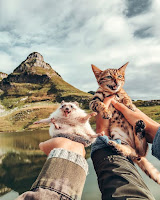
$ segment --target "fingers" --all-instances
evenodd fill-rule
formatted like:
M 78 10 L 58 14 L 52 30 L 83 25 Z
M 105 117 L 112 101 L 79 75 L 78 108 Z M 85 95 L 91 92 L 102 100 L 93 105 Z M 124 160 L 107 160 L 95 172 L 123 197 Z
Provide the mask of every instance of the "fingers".
M 109 130 L 108 132 L 109 126 L 109 120 L 105 119 L 102 118 L 100 114 L 99 113 L 96 117 L 96 132 L 98 133 L 105 132 L 105 135 L 109 135 Z
M 137 112 L 137 108 L 136 111 L 133 111 L 125 106 L 125 105 L 114 100 L 111 101 L 111 102 L 114 107 L 121 112 L 129 123 L 133 126 L 135 125 L 136 121 L 140 119 L 139 114 Z
M 55 149 L 55 145 L 53 137 L 52 139 L 50 139 L 44 142 L 41 142 L 39 145 L 40 150 L 43 151 L 47 156 L 54 147 Z
M 44 142 L 41 142 L 39 145 L 40 150 L 41 150 L 47 155 L 49 154 L 52 149 L 57 148 L 62 148 L 67 150 L 70 151 L 74 152 L 83 156 L 84 158 L 85 154 L 85 149 L 83 144 L 76 142 L 70 140 L 66 138 L 59 137 L 57 138 L 52 138 Z
M 115 97 L 115 95 L 111 95 L 113 96 L 106 97 L 103 102 L 107 107 L 108 108 L 111 103 L 111 102 Z
M 114 107 L 118 110 L 124 114 L 126 112 L 132 111 L 124 105 L 125 104 L 120 103 L 113 99 L 112 98 L 111 102 Z
M 96 117 L 96 131 L 97 133 L 104 132 L 105 132 L 105 135 L 109 135 L 109 130 L 108 132 L 109 124 L 109 120 L 105 119 L 102 118 L 100 114 L 99 113 Z M 113 96 L 107 97 L 105 98 L 103 102 L 106 106 L 108 108 L 111 103 L 111 100 L 115 98 L 115 95 L 111 95 Z

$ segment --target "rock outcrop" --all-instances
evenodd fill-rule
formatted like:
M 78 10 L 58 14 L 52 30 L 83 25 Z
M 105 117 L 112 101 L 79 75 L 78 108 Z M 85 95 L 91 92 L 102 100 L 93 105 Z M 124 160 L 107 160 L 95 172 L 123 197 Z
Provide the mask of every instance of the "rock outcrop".
M 1 72 L 0 73 L 0 81 L 8 76 L 8 74 Z
M 34 67 L 41 67 L 45 69 L 52 69 L 50 65 L 48 63 L 44 62 L 43 56 L 39 53 L 38 52 L 34 52 L 30 54 L 25 61 L 22 62 L 14 71 L 14 73 L 25 72 L 31 69 L 31 68 L 34 69 Z M 56 73 L 55 71 L 55 75 L 57 75 Z

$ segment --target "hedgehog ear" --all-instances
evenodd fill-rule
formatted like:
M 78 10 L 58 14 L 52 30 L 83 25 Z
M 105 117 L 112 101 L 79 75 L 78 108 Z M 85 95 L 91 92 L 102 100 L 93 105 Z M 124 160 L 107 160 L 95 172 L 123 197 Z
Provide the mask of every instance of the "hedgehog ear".
M 97 79 L 98 79 L 102 71 L 103 70 L 101 70 L 97 67 L 95 65 L 91 64 L 92 68 L 93 71 L 96 78 Z
M 125 70 L 129 62 L 127 62 L 127 63 L 123 65 L 123 66 L 118 69 L 121 73 L 125 73 Z
M 78 107 L 79 107 L 79 103 L 76 101 L 74 102 L 73 103 Z
M 63 100 L 62 99 L 61 104 L 64 104 L 66 102 Z

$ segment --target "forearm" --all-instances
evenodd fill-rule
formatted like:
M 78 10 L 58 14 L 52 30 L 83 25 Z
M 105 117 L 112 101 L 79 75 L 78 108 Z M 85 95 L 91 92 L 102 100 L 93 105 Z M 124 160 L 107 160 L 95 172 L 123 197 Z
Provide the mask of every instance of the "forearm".
M 160 126 L 154 138 L 152 146 L 152 152 L 153 156 L 157 157 L 160 161 Z
M 98 180 L 99 188 L 102 194 L 102 200 L 112 200 L 112 199 L 116 200 L 120 199 L 124 200 L 129 199 L 127 200 L 134 199 L 143 199 L 154 200 L 154 198 L 147 187 L 144 183 L 140 175 L 134 165 L 132 161 L 123 156 L 119 155 L 114 151 L 112 151 L 111 147 L 107 146 L 107 140 L 103 142 L 102 140 L 97 139 L 96 144 L 97 145 L 93 144 L 91 157 L 93 162 L 94 168 L 96 172 Z
M 53 199 L 54 194 L 57 199 L 58 194 L 60 198 L 61 196 L 68 197 L 72 198 L 76 200 L 80 200 L 81 198 L 83 188 L 88 170 L 88 166 L 86 161 L 83 156 L 80 155 L 73 152 L 62 149 L 58 148 L 60 149 L 55 149 L 49 154 L 48 158 L 43 167 L 37 179 L 32 186 L 31 191 L 25 193 L 18 197 L 17 200 L 24 200 L 25 198 L 30 199 Z M 45 194 L 46 196 L 43 195 Z M 50 198 L 45 198 L 48 197 Z
M 153 143 L 153 141 L 157 132 L 160 127 L 160 124 L 156 122 L 149 118 L 147 118 L 146 121 L 147 122 L 143 121 L 145 122 L 146 126 L 146 135 L 147 141 Z

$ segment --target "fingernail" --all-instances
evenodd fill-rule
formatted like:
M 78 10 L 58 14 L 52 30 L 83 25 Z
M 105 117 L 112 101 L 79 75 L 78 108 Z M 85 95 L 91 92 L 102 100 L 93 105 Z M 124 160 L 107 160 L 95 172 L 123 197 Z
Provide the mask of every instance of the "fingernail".
M 114 99 L 113 98 L 111 102 L 114 104 L 116 103 L 116 100 Z
M 42 141 L 39 145 L 40 150 L 43 150 L 43 143 Z

